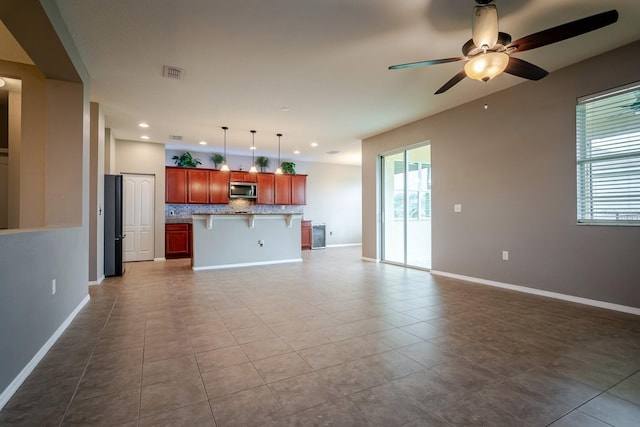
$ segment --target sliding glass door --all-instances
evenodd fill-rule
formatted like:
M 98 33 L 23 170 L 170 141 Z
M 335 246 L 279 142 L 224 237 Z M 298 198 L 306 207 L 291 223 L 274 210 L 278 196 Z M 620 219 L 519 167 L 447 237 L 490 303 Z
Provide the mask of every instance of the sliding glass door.
M 431 268 L 431 159 L 430 144 L 381 157 L 382 175 L 382 201 L 381 205 L 382 231 L 382 261 L 426 269 Z

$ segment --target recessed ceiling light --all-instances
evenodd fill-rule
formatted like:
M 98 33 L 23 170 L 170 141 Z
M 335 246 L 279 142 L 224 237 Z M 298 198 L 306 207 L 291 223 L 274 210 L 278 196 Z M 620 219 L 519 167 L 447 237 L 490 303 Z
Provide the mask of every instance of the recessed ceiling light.
M 296 150 L 292 153 L 296 154 L 300 154 L 300 151 L 298 150 Z
M 252 150 L 256 150 L 256 147 L 255 146 L 251 146 L 250 149 Z
M 149 126 L 149 124 L 142 122 L 138 124 L 139 127 L 144 128 L 148 128 Z
M 318 145 L 318 143 L 316 142 L 312 142 L 310 143 L 311 147 L 317 147 Z
M 146 140 L 150 139 L 148 138 L 150 137 L 146 135 L 143 135 L 139 138 Z
M 199 144 L 202 145 L 207 145 L 207 142 L 205 141 L 200 141 Z

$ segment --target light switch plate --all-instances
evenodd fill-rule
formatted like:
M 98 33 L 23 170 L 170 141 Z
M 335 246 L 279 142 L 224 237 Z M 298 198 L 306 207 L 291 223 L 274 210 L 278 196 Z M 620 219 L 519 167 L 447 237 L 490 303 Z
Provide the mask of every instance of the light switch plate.
M 454 204 L 454 212 L 457 213 L 463 212 L 462 211 L 462 205 L 460 204 Z

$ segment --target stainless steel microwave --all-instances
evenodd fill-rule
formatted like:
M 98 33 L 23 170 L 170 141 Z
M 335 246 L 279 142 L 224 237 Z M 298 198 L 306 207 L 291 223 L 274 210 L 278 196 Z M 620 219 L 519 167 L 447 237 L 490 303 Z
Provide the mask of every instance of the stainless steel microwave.
M 240 198 L 253 199 L 257 198 L 257 184 L 250 182 L 230 182 L 229 187 L 229 198 Z

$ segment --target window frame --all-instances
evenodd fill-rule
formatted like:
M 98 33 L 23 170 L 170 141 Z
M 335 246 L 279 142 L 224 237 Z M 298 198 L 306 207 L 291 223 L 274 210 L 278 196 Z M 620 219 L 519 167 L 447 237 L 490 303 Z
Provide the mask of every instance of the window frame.
M 598 117 L 597 114 L 607 114 L 617 111 L 618 106 L 610 111 L 611 106 L 601 103 L 612 98 L 623 97 L 627 98 L 631 92 L 636 98 L 636 102 L 625 106 L 632 107 L 630 111 L 635 111 L 635 103 L 640 102 L 640 81 L 621 87 L 579 98 L 576 104 L 576 214 L 577 225 L 640 226 L 640 194 L 637 188 L 640 183 L 640 109 L 630 115 L 631 120 L 621 123 L 628 126 L 624 133 L 608 132 L 607 126 L 611 123 L 611 117 Z M 610 212 L 601 210 L 609 203 L 612 207 Z M 590 126 L 588 122 L 590 114 L 593 122 Z M 625 185 L 632 184 L 627 193 Z M 625 141 L 631 141 L 630 147 L 625 145 Z M 623 126 L 615 129 L 626 129 Z

